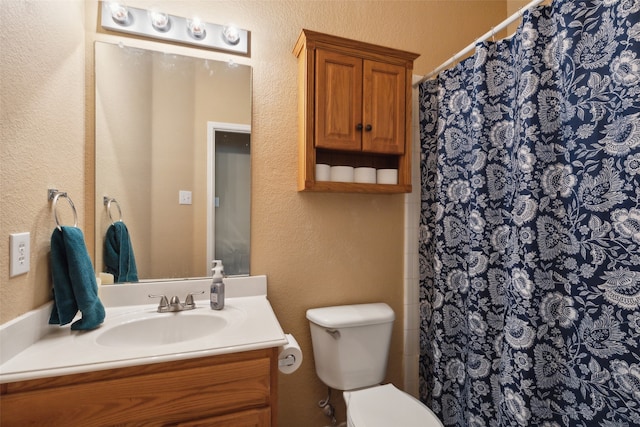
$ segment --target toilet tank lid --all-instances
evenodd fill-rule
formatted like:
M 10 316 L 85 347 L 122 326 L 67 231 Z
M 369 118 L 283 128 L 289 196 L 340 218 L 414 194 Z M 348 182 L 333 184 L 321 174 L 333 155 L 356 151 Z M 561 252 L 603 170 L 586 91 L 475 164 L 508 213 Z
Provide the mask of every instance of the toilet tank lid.
M 391 307 L 384 303 L 371 303 L 369 304 L 362 304 L 337 306 L 317 308 L 307 310 L 306 315 L 307 319 L 316 324 L 323 327 L 334 328 L 362 326 L 393 322 L 395 315 Z

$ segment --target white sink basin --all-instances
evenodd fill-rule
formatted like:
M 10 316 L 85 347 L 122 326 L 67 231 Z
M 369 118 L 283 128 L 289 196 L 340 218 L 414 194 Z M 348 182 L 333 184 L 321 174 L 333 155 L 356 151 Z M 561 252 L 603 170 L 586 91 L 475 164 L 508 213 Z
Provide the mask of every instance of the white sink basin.
M 117 347 L 141 347 L 169 345 L 197 339 L 213 334 L 227 326 L 227 321 L 223 318 L 210 313 L 204 314 L 191 314 L 185 311 L 174 313 L 154 313 L 148 317 L 127 321 L 109 328 L 99 334 L 96 338 L 96 343 L 104 346 Z
M 99 294 L 106 311 L 105 321 L 100 327 L 90 331 L 71 331 L 69 326 L 47 325 L 52 308 L 50 303 L 0 327 L 0 384 L 11 382 L 88 372 L 100 369 L 110 369 L 217 355 L 283 346 L 287 340 L 266 296 L 266 275 L 225 279 L 226 291 L 225 308 L 219 311 L 210 309 L 208 295 L 211 278 L 172 281 L 144 282 L 132 284 L 100 285 Z M 173 296 L 198 295 L 205 290 L 200 299 L 196 298 L 196 309 L 173 313 L 157 313 L 158 302 L 149 300 L 148 294 Z

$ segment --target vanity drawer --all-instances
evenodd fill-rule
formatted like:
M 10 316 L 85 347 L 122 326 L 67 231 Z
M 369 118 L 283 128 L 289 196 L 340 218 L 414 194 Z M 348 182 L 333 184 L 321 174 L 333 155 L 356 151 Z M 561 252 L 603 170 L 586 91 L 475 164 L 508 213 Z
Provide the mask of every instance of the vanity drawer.
M 263 409 L 252 410 L 210 418 L 184 423 L 180 423 L 175 427 L 203 427 L 207 426 L 224 427 L 253 427 L 268 426 L 271 415 L 269 408 L 261 408 Z
M 92 426 L 122 424 L 169 425 L 234 414 L 256 409 L 266 408 L 275 403 L 275 390 L 276 348 L 229 355 L 210 357 L 89 373 L 84 381 L 80 375 L 7 384 L 2 388 L 0 424 L 4 427 L 15 425 L 75 425 Z

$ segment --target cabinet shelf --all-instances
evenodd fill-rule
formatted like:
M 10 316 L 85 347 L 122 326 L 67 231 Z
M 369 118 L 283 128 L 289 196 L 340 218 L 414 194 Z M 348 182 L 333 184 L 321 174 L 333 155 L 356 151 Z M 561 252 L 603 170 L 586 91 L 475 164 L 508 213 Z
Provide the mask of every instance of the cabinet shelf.
M 315 192 L 332 192 L 355 193 L 378 193 L 385 194 L 404 193 L 411 192 L 411 185 L 397 184 L 398 185 L 384 184 L 354 183 L 323 181 L 315 181 L 313 184 L 304 189 L 304 191 Z
M 380 193 L 398 193 L 411 192 L 411 83 L 413 62 L 419 55 L 413 53 L 315 32 L 304 29 L 293 50 L 298 59 L 299 101 L 299 170 L 298 191 Z M 315 175 L 315 163 L 323 163 L 335 166 L 390 168 L 398 170 L 398 183 L 394 185 L 317 181 Z

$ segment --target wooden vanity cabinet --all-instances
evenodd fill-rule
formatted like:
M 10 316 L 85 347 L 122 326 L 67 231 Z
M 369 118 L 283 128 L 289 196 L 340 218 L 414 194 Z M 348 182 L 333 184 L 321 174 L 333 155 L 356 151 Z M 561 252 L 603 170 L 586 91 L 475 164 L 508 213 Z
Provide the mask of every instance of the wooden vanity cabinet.
M 136 366 L 3 384 L 0 397 L 0 423 L 3 427 L 32 425 L 79 426 L 135 425 L 181 426 L 260 427 L 277 425 L 277 348 Z
M 328 35 L 303 29 L 293 52 L 298 57 L 299 73 L 300 160 L 299 169 L 299 191 L 335 191 L 384 193 L 411 192 L 411 82 L 413 61 L 419 55 L 411 53 Z M 385 185 L 315 181 L 315 163 L 360 167 L 389 168 L 398 169 L 398 185 Z

